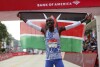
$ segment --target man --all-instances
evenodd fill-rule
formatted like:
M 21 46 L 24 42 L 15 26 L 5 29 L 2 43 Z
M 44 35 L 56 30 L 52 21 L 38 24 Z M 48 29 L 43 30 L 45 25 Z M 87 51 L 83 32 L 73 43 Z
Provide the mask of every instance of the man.
M 56 22 L 54 20 L 52 17 L 50 17 L 46 19 L 46 23 L 45 28 L 43 28 L 34 24 L 33 24 L 31 20 L 25 19 L 23 17 L 22 18 L 20 14 L 18 15 L 20 18 L 21 19 L 27 24 L 33 28 L 44 33 L 45 37 L 46 52 L 46 62 L 45 67 L 53 67 L 54 64 L 55 66 L 56 67 L 64 67 L 64 65 L 62 61 L 61 53 L 60 42 L 60 35 L 62 31 L 68 30 L 77 26 L 84 22 L 84 21 L 88 20 L 92 19 L 91 18 L 90 14 L 88 17 L 88 15 L 82 20 L 77 22 L 70 25 L 65 26 L 61 27 L 58 27 Z M 56 27 L 54 26 L 55 24 L 56 23 Z

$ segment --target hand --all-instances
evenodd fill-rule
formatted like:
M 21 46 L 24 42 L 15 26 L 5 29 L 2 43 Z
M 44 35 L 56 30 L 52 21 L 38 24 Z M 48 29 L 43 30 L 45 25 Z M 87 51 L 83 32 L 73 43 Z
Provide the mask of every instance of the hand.
M 81 19 L 81 23 L 85 22 L 88 23 L 90 22 L 93 17 L 92 18 L 92 13 L 90 14 L 88 16 L 88 13 L 82 21 Z
M 17 15 L 17 17 L 19 17 L 20 19 L 21 16 L 19 12 Z
M 17 15 L 18 18 L 19 16 L 20 20 L 23 20 L 26 24 L 27 20 L 27 19 L 21 15 L 20 11 Z
M 92 13 L 90 14 L 85 16 L 85 17 L 87 20 L 91 20 L 92 18 Z
M 91 23 L 92 18 L 93 18 L 92 13 L 88 15 L 86 15 L 85 19 L 86 17 L 86 23 L 87 25 L 90 21 Z

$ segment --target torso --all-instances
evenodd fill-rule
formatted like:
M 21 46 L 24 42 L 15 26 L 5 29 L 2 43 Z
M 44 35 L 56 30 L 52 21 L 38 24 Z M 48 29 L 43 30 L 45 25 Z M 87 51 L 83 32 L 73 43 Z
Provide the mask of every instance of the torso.
M 57 59 L 61 59 L 61 52 L 60 43 L 60 39 L 59 34 L 57 28 L 56 29 L 55 27 L 54 32 L 50 32 L 48 29 L 46 32 L 45 37 L 46 51 L 46 59 L 49 60 Z

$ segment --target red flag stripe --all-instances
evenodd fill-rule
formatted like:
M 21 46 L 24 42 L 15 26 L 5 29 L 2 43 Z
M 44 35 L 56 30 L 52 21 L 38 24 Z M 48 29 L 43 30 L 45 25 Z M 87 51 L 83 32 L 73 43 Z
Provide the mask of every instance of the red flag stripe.
M 82 24 L 78 26 L 69 30 L 65 31 L 63 31 L 61 35 L 66 36 L 71 36 L 82 37 L 83 32 L 84 28 L 84 24 L 83 26 Z M 39 34 L 40 35 L 41 34 L 42 36 L 42 33 L 32 28 L 26 24 L 22 22 L 21 25 L 21 29 L 20 27 L 21 31 L 20 29 L 20 34 Z M 59 21 L 58 26 L 65 26 L 71 24 L 71 23 L 60 22 Z M 44 27 L 45 27 L 45 23 L 39 22 L 41 23 L 35 22 L 33 23 L 39 26 Z

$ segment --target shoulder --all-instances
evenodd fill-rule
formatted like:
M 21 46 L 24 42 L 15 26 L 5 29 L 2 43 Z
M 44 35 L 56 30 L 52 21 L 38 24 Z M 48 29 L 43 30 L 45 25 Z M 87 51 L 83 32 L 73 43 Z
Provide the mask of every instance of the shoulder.
M 65 30 L 66 30 L 64 26 L 63 27 L 59 27 L 58 30 L 60 32 L 64 31 Z
M 58 27 L 58 31 L 60 35 L 62 31 L 66 30 L 65 27 Z
M 41 28 L 41 31 L 44 35 L 46 31 L 46 29 L 45 28 Z

